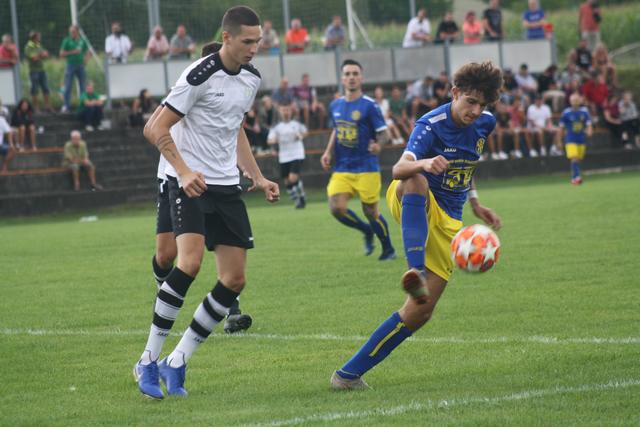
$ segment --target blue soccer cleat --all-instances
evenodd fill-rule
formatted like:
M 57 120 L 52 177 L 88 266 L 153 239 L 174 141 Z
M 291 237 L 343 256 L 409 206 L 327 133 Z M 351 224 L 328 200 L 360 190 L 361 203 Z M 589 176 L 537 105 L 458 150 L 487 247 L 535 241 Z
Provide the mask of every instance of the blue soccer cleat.
M 364 252 L 365 256 L 368 256 L 372 254 L 374 250 L 374 233 L 372 232 L 368 232 L 370 233 L 365 233 L 364 240 Z
M 169 395 L 178 396 L 187 396 L 188 394 L 184 386 L 186 370 L 186 364 L 185 364 L 178 368 L 170 367 L 166 359 L 161 360 L 158 365 L 160 376 L 166 387 Z
M 138 384 L 139 389 L 143 395 L 149 398 L 159 400 L 163 399 L 164 397 L 163 393 L 160 387 L 158 366 L 156 362 L 152 362 L 147 365 L 143 365 L 139 362 L 134 365 L 133 372 L 134 377 Z
M 379 261 L 383 261 L 392 260 L 396 259 L 396 253 L 393 247 L 389 247 L 389 248 L 384 249 L 378 259 Z

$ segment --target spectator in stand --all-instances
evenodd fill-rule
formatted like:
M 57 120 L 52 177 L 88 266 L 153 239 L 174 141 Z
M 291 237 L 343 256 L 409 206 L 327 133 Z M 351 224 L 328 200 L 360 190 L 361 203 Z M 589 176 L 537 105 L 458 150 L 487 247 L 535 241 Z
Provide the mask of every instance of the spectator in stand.
M 281 105 L 289 105 L 294 104 L 294 96 L 293 92 L 291 88 L 289 88 L 289 83 L 287 78 L 283 77 L 280 82 L 279 86 L 272 93 L 271 98 L 277 109 Z M 294 114 L 297 115 L 297 109 Z
M 504 150 L 504 134 L 509 132 L 509 126 L 510 116 L 507 105 L 502 100 L 498 100 L 495 105 L 495 110 L 493 113 L 496 119 L 496 124 L 495 131 L 490 134 L 487 141 L 489 146 L 490 156 L 491 160 L 505 160 L 509 157 Z
M 13 141 L 13 133 L 11 128 L 4 117 L 0 116 L 0 156 L 4 157 L 0 173 L 4 173 L 8 172 L 8 168 L 10 163 L 12 159 L 15 154 L 15 149 Z M 6 143 L 5 140 L 5 135 L 6 137 Z
M 86 90 L 81 96 L 79 100 L 78 115 L 86 130 L 90 132 L 96 128 L 102 130 L 101 122 L 103 117 L 103 108 L 104 102 L 102 96 L 95 91 L 93 82 L 89 82 L 87 85 Z
M 11 121 L 11 126 L 17 131 L 17 149 L 20 151 L 24 151 L 26 138 L 28 133 L 32 150 L 37 151 L 36 140 L 36 129 L 34 121 L 34 112 L 32 106 L 26 98 L 21 99 L 13 113 Z
M 499 5 L 499 0 L 490 0 L 488 8 L 484 10 L 482 22 L 483 26 L 485 39 L 488 41 L 497 41 L 502 40 L 503 36 L 502 21 L 502 14 Z
M 16 45 L 13 41 L 12 36 L 8 34 L 4 34 L 2 37 L 2 43 L 0 46 L 0 68 L 11 68 L 16 65 L 19 61 L 19 57 Z
M 593 71 L 591 74 L 591 78 L 587 79 L 582 86 L 581 91 L 589 108 L 593 120 L 597 123 L 597 118 L 602 118 L 605 109 L 607 105 L 607 101 L 610 93 L 604 77 L 602 74 L 597 71 Z
M 544 26 L 546 25 L 545 13 L 539 5 L 538 0 L 528 0 L 528 9 L 523 14 L 523 26 L 526 31 L 526 39 L 540 39 L 545 38 Z
M 569 62 L 565 70 L 561 75 L 560 80 L 561 89 L 566 93 L 568 88 L 574 83 L 577 84 L 578 89 L 582 81 L 582 76 L 578 69 L 576 64 L 572 62 Z
M 429 21 L 427 18 L 427 13 L 425 7 L 418 10 L 417 16 L 413 18 L 409 21 L 402 45 L 404 48 L 411 47 L 419 47 L 424 46 L 430 42 L 431 42 L 431 30 Z
M 392 85 L 391 96 L 389 99 L 389 112 L 392 119 L 401 132 L 402 136 L 406 139 L 410 137 L 413 127 L 407 116 L 406 103 L 403 97 L 400 88 L 396 85 Z
M 74 191 L 80 191 L 80 182 L 79 173 L 81 168 L 85 169 L 90 180 L 92 191 L 101 190 L 104 188 L 96 182 L 96 173 L 94 165 L 89 158 L 89 154 L 87 149 L 86 142 L 81 139 L 81 133 L 77 130 L 73 130 L 70 135 L 71 139 L 64 144 L 64 152 L 63 167 L 67 167 L 72 174 Z
M 633 100 L 631 91 L 627 90 L 623 92 L 622 98 L 619 102 L 618 107 L 620 115 L 622 135 L 621 135 L 624 146 L 627 149 L 633 148 L 633 142 L 640 149 L 640 124 L 638 110 L 636 105 Z
M 427 75 L 424 79 L 415 81 L 410 87 L 406 94 L 411 107 L 411 119 L 414 121 L 431 110 L 437 107 L 437 102 L 433 95 L 433 85 L 434 79 Z
M 291 27 L 286 33 L 285 38 L 285 42 L 287 46 L 287 53 L 303 53 L 310 40 L 307 29 L 303 27 L 299 18 L 294 18 L 291 22 Z
M 515 94 L 518 89 L 518 84 L 511 68 L 508 67 L 503 70 L 503 86 L 504 90 L 501 96 L 502 101 L 508 105 L 512 104 Z
M 32 30 L 29 34 L 29 40 L 25 47 L 25 54 L 29 69 L 29 75 L 31 84 L 31 88 L 30 92 L 34 109 L 38 112 L 38 93 L 41 89 L 43 96 L 45 110 L 51 112 L 49 97 L 50 90 L 48 86 L 47 75 L 44 69 L 43 61 L 49 57 L 48 51 L 41 46 L 40 39 L 40 33 Z
M 557 76 L 557 71 L 558 69 L 556 65 L 551 65 L 546 68 L 544 72 L 538 76 L 538 94 L 543 97 L 543 102 L 551 105 L 553 112 L 562 112 L 565 105 L 565 93 L 560 87 Z
M 71 96 L 74 76 L 78 79 L 80 95 L 85 91 L 85 82 L 86 78 L 85 65 L 88 59 L 89 53 L 86 41 L 80 37 L 79 28 L 75 25 L 69 26 L 69 35 L 62 42 L 59 55 L 61 58 L 65 58 L 66 62 L 64 81 L 64 103 L 61 112 L 66 112 L 71 110 Z
M 437 35 L 435 43 L 443 43 L 447 42 L 452 43 L 458 38 L 460 33 L 457 25 L 453 18 L 452 12 L 446 12 L 443 19 L 440 23 L 437 30 Z
M 451 102 L 451 91 L 452 87 L 450 82 L 446 71 L 442 71 L 439 75 L 438 79 L 433 83 L 432 88 L 433 95 L 435 99 L 438 106 Z
M 324 128 L 326 117 L 326 108 L 322 103 L 318 101 L 317 96 L 316 89 L 311 86 L 309 74 L 305 73 L 302 76 L 301 84 L 293 88 L 294 101 L 299 112 L 301 111 L 304 119 L 304 123 L 307 129 L 310 129 L 310 117 L 312 113 L 317 119 L 319 128 Z
M 259 53 L 265 53 L 276 54 L 279 52 L 280 42 L 278 35 L 276 31 L 273 27 L 272 21 L 268 20 L 265 20 L 263 26 L 263 31 L 262 38 L 259 44 Z
M 278 111 L 273 102 L 270 96 L 264 95 L 261 99 L 257 110 L 259 122 L 261 126 L 269 130 L 279 122 L 279 118 Z
M 533 149 L 530 136 L 525 127 L 526 120 L 525 111 L 521 102 L 520 97 L 515 97 L 511 106 L 506 109 L 509 114 L 510 119 L 509 122 L 509 130 L 513 137 L 513 150 L 511 154 L 514 158 L 518 159 L 523 157 L 521 149 L 520 139 L 520 135 L 524 135 L 526 145 L 529 151 Z
M 151 95 L 147 89 L 142 89 L 140 92 L 138 97 L 133 101 L 129 118 L 131 127 L 144 126 L 156 108 L 156 104 Z
M 243 128 L 247 136 L 248 140 L 253 152 L 257 154 L 269 154 L 271 151 L 268 146 L 267 141 L 269 131 L 270 130 L 261 126 L 255 106 L 252 106 L 250 110 L 246 114 L 243 123 Z
M 187 34 L 185 25 L 180 24 L 177 28 L 175 33 L 172 37 L 170 43 L 170 50 L 169 59 L 190 59 L 196 48 L 195 44 L 191 37 Z
M 619 98 L 615 93 L 610 95 L 605 103 L 602 111 L 603 115 L 604 123 L 611 133 L 614 140 L 614 146 L 617 148 L 623 145 L 622 140 L 622 136 L 623 130 L 622 126 L 621 113 L 619 107 Z
M 2 100 L 0 98 L 0 117 L 6 118 L 4 119 L 9 122 L 11 118 L 11 116 L 8 108 L 2 104 Z
M 144 60 L 147 61 L 158 60 L 162 60 L 169 52 L 169 43 L 166 37 L 163 32 L 163 28 L 160 26 L 156 26 L 153 31 L 153 33 L 150 37 L 148 41 L 147 46 L 145 53 Z
M 481 23 L 476 19 L 476 15 L 474 11 L 468 11 L 465 17 L 465 20 L 463 24 L 463 39 L 465 44 L 476 44 L 481 42 L 482 38 L 483 31 L 483 27 Z
M 551 120 L 552 114 L 550 108 L 542 102 L 542 96 L 536 95 L 534 104 L 530 105 L 527 110 L 527 131 L 537 140 L 540 156 L 547 156 L 547 151 L 545 141 L 545 134 L 551 134 L 552 140 L 556 144 L 557 129 L 553 124 Z M 551 145 L 550 155 L 562 155 L 562 150 L 555 145 Z M 534 148 L 529 151 L 530 157 L 538 157 L 538 151 Z
M 599 5 L 596 0 L 587 0 L 580 6 L 579 13 L 579 20 L 578 25 L 580 34 L 582 38 L 587 40 L 588 49 L 592 51 L 601 40 L 600 33 L 600 23 L 602 19 Z
M 129 55 L 133 49 L 133 45 L 130 39 L 123 31 L 120 22 L 114 21 L 111 26 L 112 33 L 105 38 L 105 53 L 109 59 L 109 63 L 126 63 Z
M 324 36 L 324 49 L 328 51 L 329 50 L 334 50 L 338 48 L 342 48 L 345 38 L 345 29 L 340 15 L 334 16 L 331 24 L 326 28 Z
M 518 74 L 515 75 L 515 79 L 518 85 L 518 87 L 531 101 L 537 93 L 538 89 L 538 84 L 534 77 L 529 73 L 527 64 L 523 63 L 520 67 Z
M 591 52 L 587 46 L 587 39 L 581 38 L 578 43 L 577 47 L 571 51 L 568 62 L 576 65 L 582 73 L 587 73 L 591 70 L 592 64 L 592 56 Z
M 380 110 L 390 132 L 393 144 L 397 145 L 401 145 L 405 143 L 405 142 L 400 133 L 398 128 L 395 123 L 391 117 L 390 108 L 388 100 L 384 96 L 384 90 L 381 86 L 377 86 L 374 90 L 374 99 Z
M 603 75 L 608 86 L 612 89 L 618 86 L 616 68 L 609 56 L 608 49 L 604 43 L 598 43 L 593 51 L 592 60 L 592 68 L 596 70 Z

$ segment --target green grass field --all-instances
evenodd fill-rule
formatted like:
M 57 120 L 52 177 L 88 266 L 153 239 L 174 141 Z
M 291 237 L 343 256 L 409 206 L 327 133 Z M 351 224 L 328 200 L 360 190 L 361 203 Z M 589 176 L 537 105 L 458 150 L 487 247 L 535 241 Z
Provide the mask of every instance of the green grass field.
M 243 309 L 255 318 L 250 333 L 238 336 L 213 335 L 195 354 L 187 372 L 188 398 L 152 402 L 141 397 L 130 372 L 146 341 L 155 286 L 149 269 L 154 242 L 154 210 L 152 206 L 96 212 L 99 222 L 78 222 L 80 214 L 28 220 L 1 220 L 0 231 L 2 269 L 0 309 L 0 426 L 161 425 L 258 426 L 317 425 L 396 426 L 439 425 L 640 425 L 640 320 L 639 258 L 640 172 L 628 173 L 588 177 L 582 187 L 571 187 L 566 176 L 480 183 L 481 200 L 503 216 L 502 257 L 495 269 L 481 276 L 456 272 L 431 322 L 365 377 L 374 390 L 352 393 L 331 392 L 329 375 L 350 357 L 374 328 L 404 301 L 398 279 L 406 267 L 403 259 L 385 263 L 361 255 L 361 238 L 329 217 L 322 192 L 314 193 L 306 211 L 295 211 L 287 201 L 270 207 L 255 197 L 248 198 L 257 248 L 249 252 L 248 286 L 242 300 Z M 214 257 L 208 255 L 164 349 L 171 351 L 205 293 L 214 285 Z M 398 225 L 391 225 L 397 250 L 402 248 Z M 465 223 L 476 220 L 466 211 Z

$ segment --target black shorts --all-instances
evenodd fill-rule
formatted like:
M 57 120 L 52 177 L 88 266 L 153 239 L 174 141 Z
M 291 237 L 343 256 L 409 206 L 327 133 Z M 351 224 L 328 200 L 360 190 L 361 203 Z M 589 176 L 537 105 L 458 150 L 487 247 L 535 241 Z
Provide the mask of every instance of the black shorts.
M 156 235 L 157 234 L 173 232 L 173 227 L 171 219 L 169 196 L 168 180 L 158 179 L 157 209 Z
M 174 177 L 168 177 L 169 183 L 169 196 L 173 229 L 176 236 L 186 233 L 195 233 L 205 236 L 205 245 L 209 251 L 213 251 L 217 245 L 224 245 L 250 249 L 254 247 L 252 232 L 245 204 L 241 198 L 242 188 L 238 185 L 224 186 L 208 185 L 207 191 L 197 198 L 189 198 Z
M 295 160 L 288 162 L 279 164 L 280 168 L 280 174 L 281 178 L 286 178 L 291 173 L 299 175 L 302 169 L 303 159 Z

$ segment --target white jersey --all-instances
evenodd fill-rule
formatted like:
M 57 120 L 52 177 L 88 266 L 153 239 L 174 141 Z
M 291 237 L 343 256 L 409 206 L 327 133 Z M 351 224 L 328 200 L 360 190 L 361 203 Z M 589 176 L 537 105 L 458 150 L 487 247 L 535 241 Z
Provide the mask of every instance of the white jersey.
M 307 128 L 302 124 L 294 120 L 287 122 L 280 122 L 269 131 L 268 140 L 277 142 L 279 146 L 279 163 L 286 163 L 295 160 L 302 160 L 305 156 L 304 148 L 302 139 L 298 137 L 307 132 Z
M 171 135 L 182 157 L 189 168 L 193 171 L 203 173 L 206 184 L 217 185 L 239 185 L 239 174 L 237 166 L 237 138 L 245 113 L 250 110 L 260 85 L 261 77 L 257 70 L 249 64 L 241 66 L 240 70 L 235 73 L 225 69 L 218 52 L 205 58 L 199 59 L 186 68 L 165 100 L 164 105 L 183 118 L 171 128 Z M 177 174 L 172 166 L 168 163 L 164 173 L 172 177 L 178 178 Z

